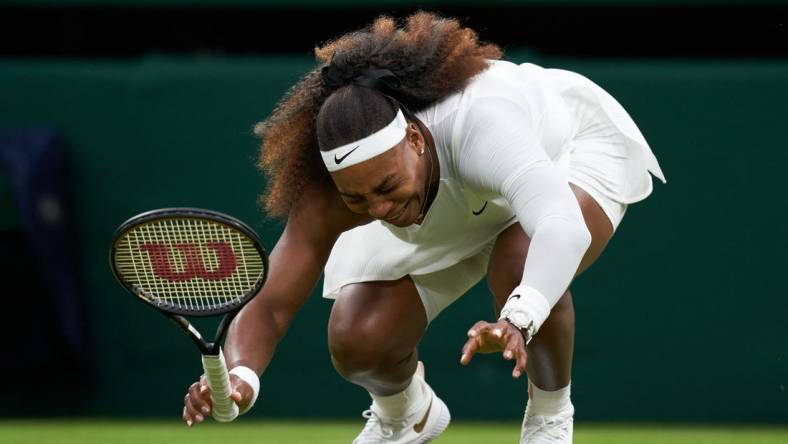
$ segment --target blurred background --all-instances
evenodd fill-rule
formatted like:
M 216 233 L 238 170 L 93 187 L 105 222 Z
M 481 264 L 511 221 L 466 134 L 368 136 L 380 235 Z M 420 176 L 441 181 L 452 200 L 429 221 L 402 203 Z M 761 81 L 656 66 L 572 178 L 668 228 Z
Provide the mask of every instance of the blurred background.
M 315 65 L 310 51 L 324 41 L 368 24 L 381 13 L 404 17 L 420 8 L 459 18 L 486 40 L 502 45 L 508 60 L 576 71 L 594 80 L 620 101 L 638 123 L 669 178 L 644 203 L 633 205 L 603 257 L 573 285 L 578 324 L 572 391 L 579 421 L 788 425 L 788 292 L 779 282 L 788 265 L 788 202 L 783 191 L 788 153 L 788 0 L 510 0 L 506 1 L 216 0 L 0 0 L 0 272 L 7 304 L 0 312 L 0 378 L 25 381 L 0 390 L 0 417 L 179 418 L 185 388 L 202 373 L 196 350 L 174 327 L 130 296 L 115 281 L 108 265 L 108 249 L 116 226 L 139 212 L 160 207 L 195 206 L 225 212 L 248 222 L 272 249 L 283 225 L 266 217 L 257 201 L 266 181 L 255 167 L 259 141 L 250 133 L 254 124 L 268 115 L 285 90 Z M 315 292 L 294 323 L 262 381 L 262 394 L 252 418 L 353 419 L 369 404 L 367 393 L 343 381 L 332 369 L 325 341 L 330 304 Z M 420 347 L 429 380 L 459 420 L 520 420 L 526 396 L 523 383 L 509 378 L 509 366 L 497 356 L 482 357 L 465 369 L 458 362 L 467 327 L 494 314 L 484 281 L 434 321 Z

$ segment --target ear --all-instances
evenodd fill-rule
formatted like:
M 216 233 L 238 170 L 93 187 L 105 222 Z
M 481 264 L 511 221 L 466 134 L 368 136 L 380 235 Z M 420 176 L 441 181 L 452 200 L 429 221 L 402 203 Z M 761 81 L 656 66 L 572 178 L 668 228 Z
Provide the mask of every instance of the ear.
M 407 130 L 406 135 L 406 139 L 411 148 L 418 154 L 422 153 L 425 147 L 425 139 L 419 127 L 413 122 L 408 122 Z

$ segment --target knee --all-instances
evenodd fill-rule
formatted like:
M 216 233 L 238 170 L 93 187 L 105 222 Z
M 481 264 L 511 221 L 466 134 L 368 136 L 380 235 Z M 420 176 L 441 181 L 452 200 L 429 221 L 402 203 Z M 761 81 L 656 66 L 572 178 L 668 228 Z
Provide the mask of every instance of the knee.
M 385 359 L 389 345 L 371 322 L 367 319 L 350 319 L 333 315 L 329 323 L 328 338 L 328 345 L 334 365 L 339 372 L 345 376 L 370 371 L 380 366 Z

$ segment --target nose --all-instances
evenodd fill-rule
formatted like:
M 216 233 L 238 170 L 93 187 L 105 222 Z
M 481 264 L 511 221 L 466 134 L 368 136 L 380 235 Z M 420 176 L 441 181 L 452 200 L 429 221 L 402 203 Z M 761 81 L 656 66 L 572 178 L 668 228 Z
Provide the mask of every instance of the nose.
M 372 217 L 377 219 L 381 219 L 388 215 L 392 208 L 394 204 L 392 201 L 384 199 L 377 199 L 370 202 L 368 209 L 368 214 Z

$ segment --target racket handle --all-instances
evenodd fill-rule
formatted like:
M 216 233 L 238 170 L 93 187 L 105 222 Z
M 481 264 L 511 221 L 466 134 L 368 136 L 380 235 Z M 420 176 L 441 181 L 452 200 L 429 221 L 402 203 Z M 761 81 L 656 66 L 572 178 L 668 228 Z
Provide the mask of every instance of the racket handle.
M 207 378 L 209 387 L 211 391 L 212 409 L 212 415 L 215 420 L 221 422 L 229 422 L 235 419 L 239 413 L 238 405 L 229 397 L 232 391 L 230 383 L 228 371 L 222 350 L 220 349 L 218 355 L 203 355 L 202 359 L 204 371 Z

